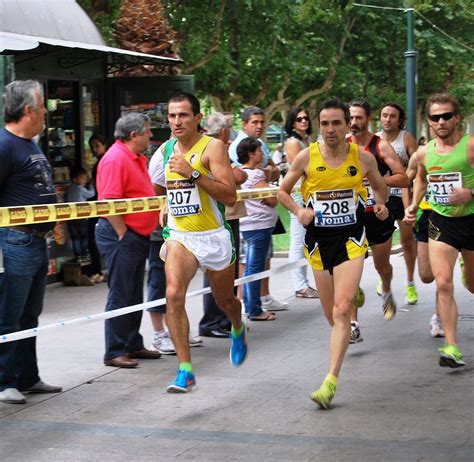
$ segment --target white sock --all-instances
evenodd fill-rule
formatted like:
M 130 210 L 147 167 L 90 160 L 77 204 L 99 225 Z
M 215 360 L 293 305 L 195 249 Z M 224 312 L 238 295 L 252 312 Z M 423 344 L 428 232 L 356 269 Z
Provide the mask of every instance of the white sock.
M 408 281 L 407 279 L 406 284 L 406 286 L 413 286 L 415 285 L 414 281 Z

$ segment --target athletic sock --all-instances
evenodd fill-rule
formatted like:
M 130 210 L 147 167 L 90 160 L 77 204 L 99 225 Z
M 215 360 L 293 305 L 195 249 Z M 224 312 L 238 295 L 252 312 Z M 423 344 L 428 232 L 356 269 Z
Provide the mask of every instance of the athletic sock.
M 406 286 L 414 286 L 415 284 L 415 282 L 413 281 L 408 281 L 407 279 L 406 284 Z
M 265 303 L 271 301 L 271 296 L 269 295 L 265 296 L 261 296 L 260 299 L 262 303 Z
M 182 370 L 184 370 L 190 373 L 194 372 L 193 371 L 192 365 L 191 362 L 181 362 L 179 365 L 179 369 Z
M 337 386 L 337 384 L 338 378 L 332 374 L 330 373 L 328 373 L 324 380 L 324 381 L 328 381 L 330 383 L 335 386 Z
M 232 324 L 231 331 L 234 337 L 239 337 L 241 335 L 244 330 L 244 325 L 242 322 L 241 325 L 239 329 L 236 329 Z

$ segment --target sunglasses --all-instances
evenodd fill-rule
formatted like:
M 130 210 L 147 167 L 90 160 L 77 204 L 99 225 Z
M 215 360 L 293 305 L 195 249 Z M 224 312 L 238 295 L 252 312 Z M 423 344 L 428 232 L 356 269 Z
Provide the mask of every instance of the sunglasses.
M 307 116 L 303 116 L 301 117 L 296 117 L 295 121 L 296 119 L 296 123 L 297 122 L 309 121 L 309 117 Z
M 446 112 L 446 113 L 430 115 L 428 115 L 428 119 L 432 121 L 437 123 L 439 122 L 441 118 L 445 121 L 447 121 L 453 118 L 455 114 L 453 113 L 455 112 Z

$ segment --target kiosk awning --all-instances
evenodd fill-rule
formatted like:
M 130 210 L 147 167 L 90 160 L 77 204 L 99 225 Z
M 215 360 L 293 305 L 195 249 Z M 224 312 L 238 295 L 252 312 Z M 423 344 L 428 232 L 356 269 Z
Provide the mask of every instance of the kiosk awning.
M 7 32 L 0 32 L 0 54 L 17 56 L 24 55 L 24 60 L 38 57 L 40 55 L 66 49 L 73 49 L 78 50 L 73 55 L 63 58 L 59 61 L 59 65 L 63 68 L 69 68 L 81 65 L 86 62 L 106 58 L 109 72 L 121 70 L 138 65 L 147 65 L 172 66 L 182 63 L 182 59 L 154 55 L 136 52 L 117 48 L 94 44 L 63 40 L 54 38 L 50 38 L 18 34 Z

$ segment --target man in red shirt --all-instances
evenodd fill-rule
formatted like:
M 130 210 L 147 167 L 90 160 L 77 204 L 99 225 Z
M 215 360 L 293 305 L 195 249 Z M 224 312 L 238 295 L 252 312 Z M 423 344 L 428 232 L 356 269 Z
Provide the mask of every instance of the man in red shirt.
M 98 248 L 104 259 L 108 274 L 109 292 L 106 307 L 107 311 L 142 303 L 145 268 L 145 264 L 149 248 L 149 236 L 158 223 L 158 213 L 154 211 L 113 216 L 99 219 L 96 229 L 96 240 Z M 97 177 L 98 200 L 148 197 L 156 195 L 147 170 L 147 159 L 142 153 L 148 146 L 151 135 L 150 120 L 145 114 L 131 113 L 120 118 L 116 123 L 114 135 L 116 140 L 113 146 L 108 150 L 99 163 Z M 160 353 L 144 349 L 143 339 L 139 332 L 142 315 L 142 310 L 110 319 L 105 321 L 105 339 L 106 349 L 104 357 L 105 366 L 132 368 L 138 365 L 137 359 L 156 359 L 160 357 Z

